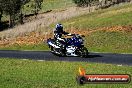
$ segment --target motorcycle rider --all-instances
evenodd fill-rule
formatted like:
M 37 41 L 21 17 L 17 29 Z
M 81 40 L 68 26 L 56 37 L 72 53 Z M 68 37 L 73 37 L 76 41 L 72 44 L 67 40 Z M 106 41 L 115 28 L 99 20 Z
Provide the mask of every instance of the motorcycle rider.
M 55 41 L 61 43 L 65 48 L 66 44 L 66 41 L 65 40 L 61 38 L 63 34 L 66 35 L 72 35 L 69 33 L 64 31 L 63 29 L 63 25 L 59 23 L 55 25 L 57 26 L 56 27 L 54 31 L 54 39 Z

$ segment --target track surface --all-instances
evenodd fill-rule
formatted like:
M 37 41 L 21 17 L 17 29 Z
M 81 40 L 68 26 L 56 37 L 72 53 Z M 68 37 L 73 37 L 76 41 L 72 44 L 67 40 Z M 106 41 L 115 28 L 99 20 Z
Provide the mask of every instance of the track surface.
M 54 55 L 48 51 L 15 51 L 9 50 L 11 51 L 7 50 L 1 50 L 0 53 L 0 58 L 9 58 L 24 59 L 38 60 L 53 61 L 68 61 L 73 62 L 71 61 L 86 62 L 91 62 L 106 63 L 115 64 L 128 65 L 132 65 L 132 54 L 118 54 L 102 53 L 90 53 L 88 57 L 87 58 L 73 57 L 59 57 Z

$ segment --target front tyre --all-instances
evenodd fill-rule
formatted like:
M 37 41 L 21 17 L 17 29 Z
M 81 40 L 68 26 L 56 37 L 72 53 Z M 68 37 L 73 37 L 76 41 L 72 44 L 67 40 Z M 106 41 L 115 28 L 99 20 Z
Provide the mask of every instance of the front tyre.
M 80 57 L 82 57 L 86 58 L 87 57 L 89 53 L 86 47 L 82 47 L 80 50 Z
M 51 50 L 51 53 L 54 54 L 56 53 L 54 52 L 56 52 L 54 47 L 50 46 Z

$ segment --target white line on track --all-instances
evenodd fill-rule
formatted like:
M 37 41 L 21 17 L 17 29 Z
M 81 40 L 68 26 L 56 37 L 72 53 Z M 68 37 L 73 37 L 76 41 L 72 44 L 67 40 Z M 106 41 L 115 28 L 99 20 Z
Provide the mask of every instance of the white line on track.
M 36 60 L 40 62 L 46 61 L 44 60 Z
M 118 65 L 116 66 L 122 66 L 122 64 Z

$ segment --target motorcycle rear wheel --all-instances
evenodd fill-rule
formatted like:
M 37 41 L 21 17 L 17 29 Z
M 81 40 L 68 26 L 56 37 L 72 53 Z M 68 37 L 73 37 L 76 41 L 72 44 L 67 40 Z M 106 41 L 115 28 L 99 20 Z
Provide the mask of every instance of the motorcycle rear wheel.
M 64 52 L 62 51 L 64 50 L 59 49 L 61 50 L 57 51 L 56 50 L 54 47 L 51 47 L 51 52 L 55 55 L 63 57 L 66 56 Z

